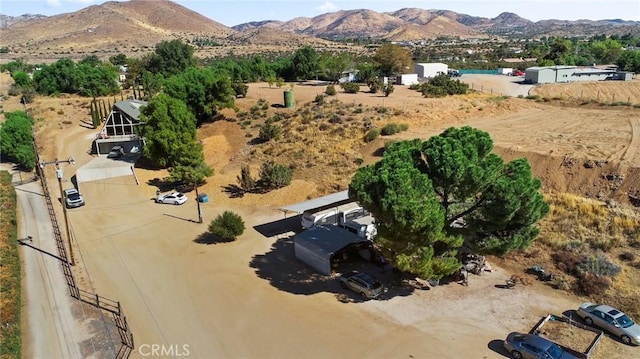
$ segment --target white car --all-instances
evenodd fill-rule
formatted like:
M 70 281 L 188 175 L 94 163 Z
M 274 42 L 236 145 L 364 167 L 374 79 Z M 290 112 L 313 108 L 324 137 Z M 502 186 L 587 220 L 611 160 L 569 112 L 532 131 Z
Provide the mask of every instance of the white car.
M 183 193 L 179 192 L 170 192 L 172 193 L 163 194 L 159 194 L 156 198 L 156 203 L 169 204 L 180 205 L 186 202 L 187 198 Z
M 68 208 L 74 208 L 82 206 L 85 204 L 83 197 L 80 194 L 75 188 L 71 188 L 69 189 L 65 189 L 64 191 L 64 195 L 67 209 Z

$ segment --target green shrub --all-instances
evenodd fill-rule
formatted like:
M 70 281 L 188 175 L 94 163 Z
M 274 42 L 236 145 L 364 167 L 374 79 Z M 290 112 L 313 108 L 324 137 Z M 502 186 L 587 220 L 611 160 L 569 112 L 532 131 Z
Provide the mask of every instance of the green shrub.
M 388 135 L 392 135 L 398 133 L 402 131 L 406 131 L 408 128 L 408 124 L 389 123 L 383 127 L 381 131 L 381 134 L 386 136 Z
M 209 233 L 226 241 L 233 241 L 244 232 L 245 228 L 244 222 L 239 214 L 229 211 L 225 211 L 210 223 L 208 229 Z
M 383 84 L 381 80 L 378 78 L 374 78 L 368 82 L 368 86 L 370 90 L 371 93 L 376 93 L 383 89 Z
M 267 142 L 273 139 L 279 139 L 282 133 L 282 129 L 279 125 L 273 124 L 271 120 L 267 120 L 264 124 L 260 126 L 259 135 L 258 134 L 259 139 L 263 142 Z
M 593 274 L 597 276 L 604 276 L 615 277 L 620 271 L 620 267 L 613 263 L 602 253 L 597 254 L 586 258 L 586 260 L 578 265 L 578 269 L 582 272 L 589 273 Z
M 468 85 L 457 80 L 453 80 L 447 74 L 442 74 L 436 76 L 428 81 L 423 83 L 419 84 L 417 90 L 421 92 L 426 97 L 443 97 L 449 95 L 462 94 L 466 94 L 468 90 Z
M 248 91 L 249 86 L 243 83 L 238 82 L 234 82 L 232 85 L 232 89 L 234 90 L 236 97 L 246 97 L 246 95 Z
M 314 100 L 314 102 L 320 105 L 324 104 L 325 102 L 325 95 L 323 94 L 317 94 Z
M 382 87 L 384 88 L 382 89 L 385 96 L 386 97 L 387 97 L 392 93 L 393 93 L 395 89 L 393 85 L 393 84 L 390 84 L 390 83 Z
M 293 169 L 287 166 L 277 164 L 272 161 L 267 161 L 262 165 L 260 173 L 260 184 L 262 188 L 267 190 L 280 188 L 289 185 L 291 182 L 293 174 Z
M 346 93 L 358 93 L 360 90 L 360 86 L 358 83 L 346 82 L 347 83 L 343 83 L 340 85 L 341 87 L 345 92 Z
M 256 181 L 252 176 L 250 171 L 250 167 L 247 165 L 243 165 L 241 168 L 241 174 L 237 177 L 237 181 L 239 186 L 242 190 L 246 192 L 250 192 L 255 189 Z
M 334 96 L 338 93 L 337 92 L 334 85 L 332 84 L 331 84 L 326 87 L 325 94 L 329 96 Z
M 365 136 L 365 142 L 371 142 L 378 138 L 380 135 L 380 129 L 378 128 L 373 128 L 369 130 Z

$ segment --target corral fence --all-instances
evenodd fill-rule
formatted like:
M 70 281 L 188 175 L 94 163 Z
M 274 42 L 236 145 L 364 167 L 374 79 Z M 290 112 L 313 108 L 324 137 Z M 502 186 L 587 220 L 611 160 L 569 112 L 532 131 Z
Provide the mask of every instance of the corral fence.
M 568 350 L 577 357 L 581 359 L 589 359 L 598 344 L 604 336 L 603 331 L 587 326 L 567 317 L 550 314 L 548 315 L 540 319 L 538 323 L 534 326 L 530 332 L 530 334 L 539 335 L 543 326 L 550 321 L 555 321 L 562 322 L 581 329 L 592 332 L 595 334 L 594 338 L 583 353 L 572 348 L 563 348 Z
M 51 196 L 44 171 L 40 167 L 36 166 L 36 172 L 39 176 L 45 200 L 52 225 L 59 257 L 62 268 L 71 297 L 112 314 L 118 332 L 121 340 L 121 346 L 116 355 L 117 359 L 125 359 L 129 357 L 135 346 L 134 345 L 133 335 L 129 327 L 121 306 L 119 302 L 79 289 L 76 283 L 71 267 L 55 213 Z M 36 159 L 36 163 L 40 163 L 40 160 L 35 139 L 35 134 L 32 133 L 33 139 L 33 143 Z

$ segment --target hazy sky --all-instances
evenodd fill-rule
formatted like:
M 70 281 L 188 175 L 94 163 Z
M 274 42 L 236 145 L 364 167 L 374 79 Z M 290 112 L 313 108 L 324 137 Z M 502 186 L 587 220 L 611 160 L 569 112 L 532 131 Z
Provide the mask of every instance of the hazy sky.
M 328 12 L 363 8 L 383 12 L 393 11 L 408 7 L 450 10 L 474 16 L 479 16 L 492 18 L 506 11 L 515 13 L 524 18 L 534 21 L 545 19 L 560 19 L 567 20 L 588 19 L 592 20 L 609 19 L 619 19 L 640 21 L 640 0 L 439 0 L 431 1 L 409 0 L 335 0 L 327 1 L 299 0 L 175 0 L 175 2 L 227 26 L 232 26 L 250 21 L 271 20 L 289 20 L 299 16 L 311 17 Z M 28 13 L 33 14 L 53 15 L 75 11 L 94 4 L 102 4 L 106 0 L 0 0 L 0 14 L 15 16 Z M 151 2 L 155 0 L 143 0 Z

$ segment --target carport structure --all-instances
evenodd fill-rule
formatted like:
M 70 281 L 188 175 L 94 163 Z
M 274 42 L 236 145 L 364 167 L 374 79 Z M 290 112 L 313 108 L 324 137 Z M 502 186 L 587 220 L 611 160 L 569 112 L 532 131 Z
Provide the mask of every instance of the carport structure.
M 357 247 L 360 243 L 365 251 L 369 252 L 370 242 L 364 238 L 360 238 L 356 235 L 337 226 L 328 225 L 314 227 L 303 231 L 294 237 L 294 246 L 295 256 L 302 261 L 315 269 L 322 274 L 330 276 L 332 272 L 331 265 L 332 260 L 335 254 L 350 246 Z
M 279 210 L 283 212 L 286 221 L 288 212 L 293 212 L 300 216 L 304 211 L 316 210 L 318 211 L 341 205 L 353 201 L 349 199 L 347 190 L 312 199 L 307 201 L 281 207 Z

